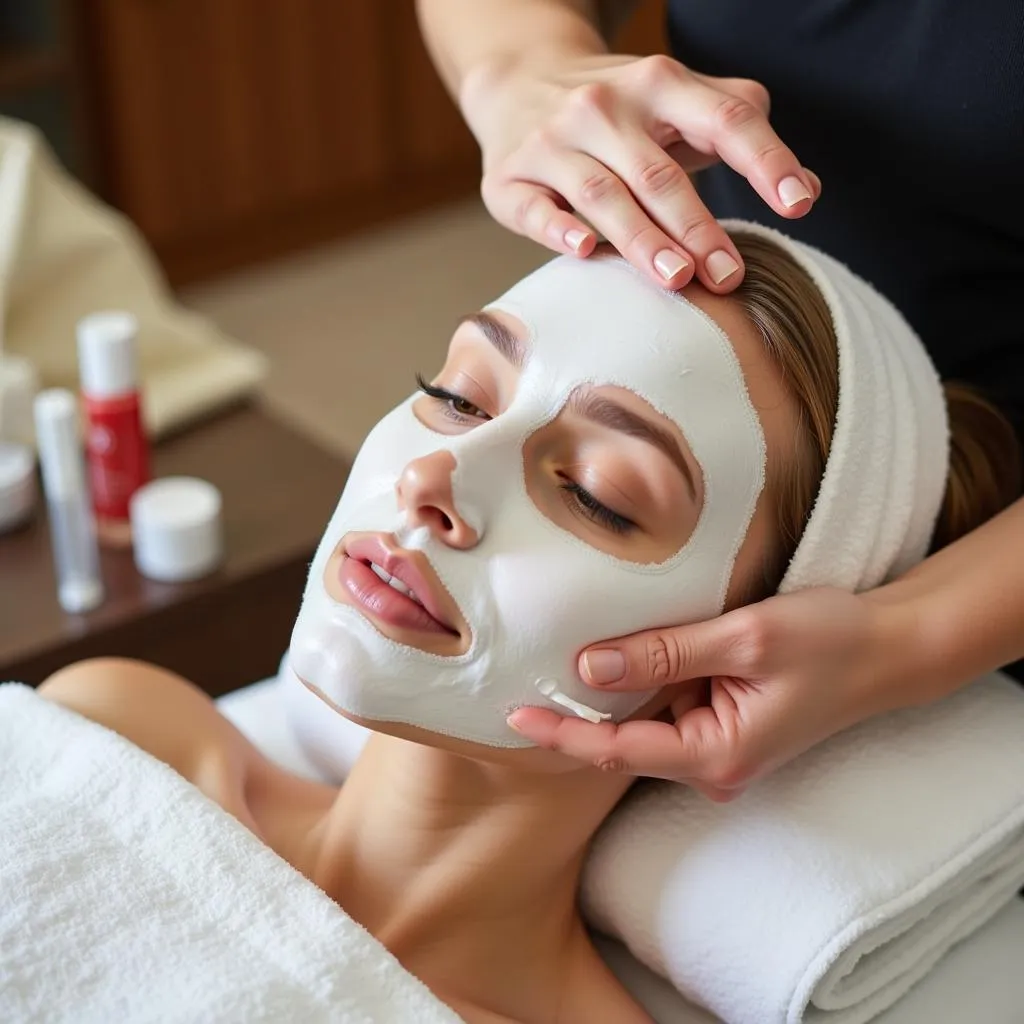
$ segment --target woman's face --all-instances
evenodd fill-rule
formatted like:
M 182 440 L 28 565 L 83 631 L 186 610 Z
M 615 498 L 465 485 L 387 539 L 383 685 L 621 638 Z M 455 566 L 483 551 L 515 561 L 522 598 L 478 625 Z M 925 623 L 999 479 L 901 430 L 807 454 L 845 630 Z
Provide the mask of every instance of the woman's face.
M 535 327 L 500 306 L 463 319 L 453 335 L 444 366 L 408 409 L 420 428 L 433 439 L 393 466 L 390 495 L 402 529 L 352 516 L 348 525 L 380 527 L 347 529 L 314 570 L 329 600 L 359 617 L 396 649 L 421 652 L 435 667 L 441 659 L 464 664 L 484 642 L 496 647 L 495 634 L 480 622 L 507 611 L 508 600 L 495 609 L 462 608 L 450 566 L 461 566 L 492 594 L 534 592 L 531 599 L 551 629 L 575 629 L 580 612 L 549 596 L 566 576 L 570 601 L 594 604 L 592 619 L 620 598 L 624 605 L 649 599 L 652 586 L 681 590 L 700 573 L 700 560 L 682 568 L 674 584 L 656 571 L 684 553 L 699 527 L 706 532 L 708 494 L 729 494 L 722 475 L 745 454 L 726 428 L 739 415 L 727 402 L 705 404 L 696 452 L 681 424 L 634 389 L 580 373 L 556 413 L 531 430 L 510 434 L 506 445 L 516 445 L 513 461 L 501 472 L 500 438 L 485 457 L 469 455 L 476 431 L 495 436 L 523 404 L 524 373 L 542 356 Z M 795 408 L 758 335 L 734 300 L 712 295 L 694 283 L 684 297 L 727 334 L 767 451 L 767 489 L 757 485 L 734 561 L 726 570 L 724 604 L 735 604 L 761 570 L 773 536 L 770 496 L 773 472 L 794 446 Z M 465 741 L 469 728 L 442 738 L 412 715 L 404 722 L 362 715 L 357 702 L 338 698 L 315 677 L 331 670 L 312 665 L 305 675 L 293 640 L 293 665 L 302 679 L 337 709 L 374 729 L 495 758 L 495 748 Z M 635 567 L 621 577 L 597 577 L 588 594 L 585 562 L 571 563 L 582 549 L 601 554 L 600 563 Z M 515 462 L 528 510 L 514 518 L 514 496 L 499 495 Z M 544 644 L 528 616 L 511 615 L 508 632 L 535 633 L 525 641 L 530 651 Z M 637 345 L 634 361 L 663 369 L 644 347 L 644 337 L 620 337 L 621 346 Z M 697 354 L 692 359 L 699 394 L 718 385 Z M 437 670 L 422 682 L 441 705 L 446 699 Z M 725 450 L 708 454 L 708 437 L 716 443 L 720 431 L 707 421 L 720 412 Z M 523 676 L 530 675 L 530 653 L 504 650 L 505 663 L 523 663 Z M 546 545 L 547 559 L 526 560 L 524 548 Z M 633 628 L 670 623 L 651 621 L 651 612 L 636 619 Z M 561 691 L 589 699 L 570 687 L 560 664 Z M 550 372 L 558 355 L 542 350 Z M 533 575 L 516 579 L 517 562 Z M 604 616 L 609 628 L 626 616 Z M 574 641 L 592 642 L 585 629 Z

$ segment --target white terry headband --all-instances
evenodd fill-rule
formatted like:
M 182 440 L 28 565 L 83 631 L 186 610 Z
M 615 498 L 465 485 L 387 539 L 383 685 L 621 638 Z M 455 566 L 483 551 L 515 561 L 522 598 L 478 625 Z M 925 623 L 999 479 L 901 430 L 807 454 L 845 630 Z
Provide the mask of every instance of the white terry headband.
M 918 336 L 892 304 L 840 262 L 771 228 L 727 219 L 721 223 L 727 231 L 741 231 L 761 236 L 788 253 L 814 281 L 829 307 L 838 345 L 839 396 L 833 439 L 815 505 L 778 592 L 784 593 L 816 586 L 833 586 L 850 591 L 864 591 L 900 575 L 926 556 L 943 497 L 949 465 L 949 430 L 946 404 L 940 379 Z

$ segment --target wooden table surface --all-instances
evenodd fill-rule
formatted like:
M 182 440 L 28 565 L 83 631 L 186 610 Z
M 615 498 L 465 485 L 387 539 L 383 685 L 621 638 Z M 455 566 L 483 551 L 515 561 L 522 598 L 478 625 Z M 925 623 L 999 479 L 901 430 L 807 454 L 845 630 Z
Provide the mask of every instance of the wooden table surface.
M 287 645 L 309 562 L 346 479 L 348 466 L 281 424 L 257 406 L 247 404 L 220 415 L 158 445 L 153 452 L 154 476 L 193 475 L 213 482 L 222 492 L 226 561 L 214 575 L 188 584 L 165 584 L 147 580 L 136 572 L 130 551 L 100 551 L 107 600 L 89 615 L 67 615 L 58 606 L 48 526 L 43 508 L 25 528 L 0 536 L 0 678 L 37 684 L 51 672 L 77 659 L 99 655 L 119 655 L 143 658 L 176 670 L 216 695 L 274 673 Z

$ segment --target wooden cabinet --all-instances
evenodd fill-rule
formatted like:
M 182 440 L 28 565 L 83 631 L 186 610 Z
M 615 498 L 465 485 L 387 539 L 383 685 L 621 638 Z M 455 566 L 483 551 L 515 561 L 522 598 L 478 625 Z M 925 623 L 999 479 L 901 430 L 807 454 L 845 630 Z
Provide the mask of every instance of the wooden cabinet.
M 422 44 L 411 0 L 83 0 L 82 19 L 94 85 L 101 191 L 140 225 L 174 282 L 182 282 L 334 236 L 477 189 L 480 159 L 474 142 L 437 78 Z

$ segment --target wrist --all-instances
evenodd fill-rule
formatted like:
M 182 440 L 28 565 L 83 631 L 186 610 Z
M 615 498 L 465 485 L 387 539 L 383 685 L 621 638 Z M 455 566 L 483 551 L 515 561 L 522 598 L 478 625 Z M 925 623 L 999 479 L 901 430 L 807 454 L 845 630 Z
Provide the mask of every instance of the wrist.
M 859 595 L 869 615 L 868 667 L 865 673 L 866 701 L 875 713 L 884 713 L 906 707 L 926 704 L 940 696 L 939 680 L 924 626 L 925 620 L 917 599 L 911 594 L 902 593 L 898 585 L 893 583 Z

